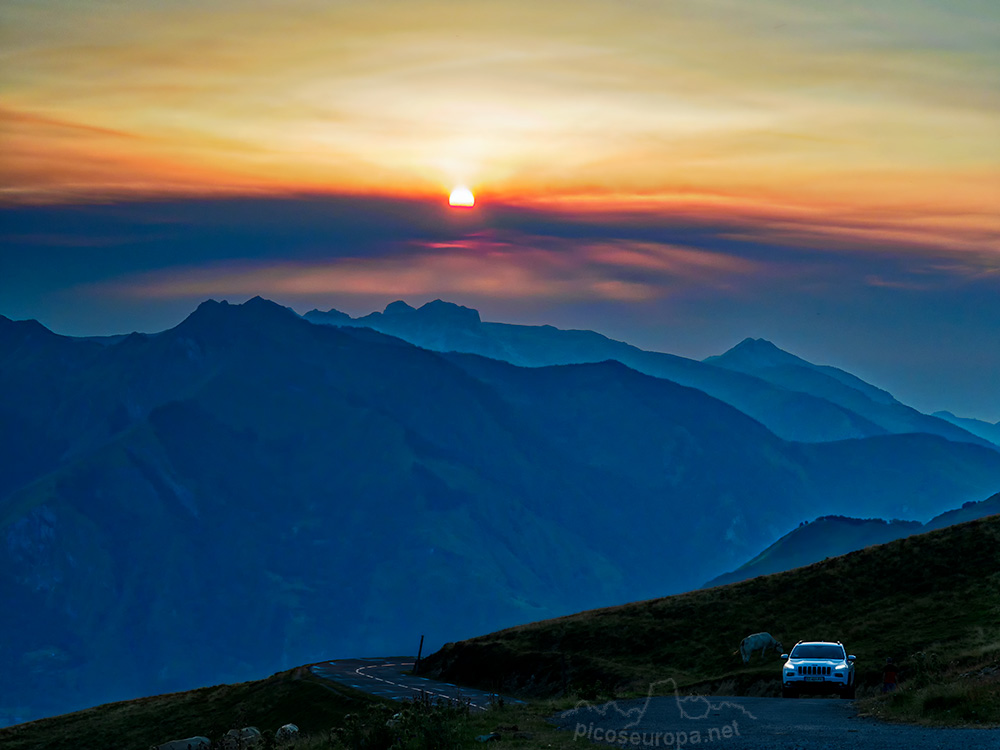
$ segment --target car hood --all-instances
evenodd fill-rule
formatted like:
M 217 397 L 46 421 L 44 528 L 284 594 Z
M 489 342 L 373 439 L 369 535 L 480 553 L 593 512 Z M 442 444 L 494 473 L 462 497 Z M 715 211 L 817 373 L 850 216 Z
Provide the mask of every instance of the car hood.
M 801 659 L 790 659 L 785 663 L 792 666 L 809 665 L 816 665 L 836 667 L 846 666 L 849 663 L 843 659 L 825 659 L 803 658 Z

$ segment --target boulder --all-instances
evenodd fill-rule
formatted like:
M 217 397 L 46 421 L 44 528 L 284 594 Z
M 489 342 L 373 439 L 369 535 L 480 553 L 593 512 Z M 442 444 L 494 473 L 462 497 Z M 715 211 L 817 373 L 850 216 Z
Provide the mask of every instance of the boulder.
M 276 729 L 275 738 L 276 744 L 282 744 L 291 742 L 299 736 L 299 728 L 294 724 L 289 723 L 282 726 L 277 730 Z
M 201 736 L 190 737 L 190 738 L 174 740 L 158 745 L 151 746 L 151 750 L 208 750 L 212 742 L 208 738 Z
M 255 727 L 245 727 L 241 729 L 230 729 L 223 738 L 221 744 L 222 750 L 244 750 L 258 746 L 262 741 L 262 736 L 260 731 Z

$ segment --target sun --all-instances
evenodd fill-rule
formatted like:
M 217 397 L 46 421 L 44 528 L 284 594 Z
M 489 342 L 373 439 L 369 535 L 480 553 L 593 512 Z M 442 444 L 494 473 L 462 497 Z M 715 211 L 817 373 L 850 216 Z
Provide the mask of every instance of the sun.
M 449 198 L 449 205 L 455 207 L 472 208 L 475 204 L 475 199 L 473 193 L 466 186 L 457 186 L 451 192 Z

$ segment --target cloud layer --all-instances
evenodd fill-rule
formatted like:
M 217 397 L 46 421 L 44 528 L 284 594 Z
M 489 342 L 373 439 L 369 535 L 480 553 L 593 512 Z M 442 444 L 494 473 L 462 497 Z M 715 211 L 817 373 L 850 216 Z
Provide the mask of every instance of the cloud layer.
M 766 337 L 803 356 L 858 372 L 917 406 L 1000 420 L 1000 353 L 993 344 L 1000 322 L 1000 262 L 987 234 L 929 230 L 938 223 L 949 228 L 947 217 L 899 218 L 895 231 L 862 215 L 842 214 L 836 224 L 821 223 L 813 213 L 770 215 L 749 208 L 726 219 L 684 216 L 492 206 L 488 211 L 456 213 L 424 201 L 308 197 L 297 199 L 238 199 L 1 209 L 0 313 L 15 318 L 36 318 L 59 332 L 80 335 L 163 329 L 178 322 L 206 297 L 239 301 L 259 294 L 300 310 L 335 307 L 359 316 L 401 298 L 416 305 L 439 297 L 480 309 L 487 320 L 593 329 L 650 348 L 699 358 L 718 352 L 747 336 Z
M 170 326 L 204 297 L 266 295 L 297 307 L 340 305 L 358 315 L 402 296 L 415 304 L 439 296 L 480 308 L 495 319 L 592 328 L 654 348 L 704 357 L 749 335 L 770 337 L 805 356 L 829 360 L 920 396 L 926 404 L 998 418 L 996 330 L 1000 330 L 1000 5 L 986 0 L 790 0 L 667 2 L 628 0 L 327 2 L 323 0 L 36 0 L 0 4 L 0 93 L 1 314 L 38 319 L 69 334 Z M 478 207 L 460 216 L 443 207 L 456 182 L 474 188 Z M 956 401 L 930 403 L 943 392 Z

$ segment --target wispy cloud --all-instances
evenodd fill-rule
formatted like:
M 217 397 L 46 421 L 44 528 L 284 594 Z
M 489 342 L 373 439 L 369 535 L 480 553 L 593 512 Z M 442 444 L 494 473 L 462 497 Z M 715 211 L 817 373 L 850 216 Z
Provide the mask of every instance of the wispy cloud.
M 83 334 L 172 326 L 205 297 L 236 299 L 260 294 L 299 309 L 338 307 L 357 315 L 402 297 L 414 305 L 438 297 L 481 309 L 486 319 L 592 329 L 650 348 L 701 357 L 717 352 L 748 335 L 768 337 L 806 357 L 835 362 L 889 387 L 904 380 L 911 393 L 925 393 L 927 408 L 947 406 L 965 414 L 995 414 L 997 358 L 991 343 L 1000 324 L 1000 256 L 992 223 L 950 207 L 898 206 L 868 211 L 847 204 L 808 209 L 740 200 L 724 194 L 692 194 L 665 211 L 658 196 L 615 196 L 589 204 L 536 201 L 530 208 L 493 205 L 461 215 L 425 201 L 335 197 L 233 199 L 2 209 L 0 294 L 7 317 L 35 317 L 60 332 Z
M 728 286 L 764 267 L 761 263 L 700 249 L 660 243 L 533 236 L 500 232 L 488 232 L 444 242 L 411 242 L 404 251 L 376 257 L 341 257 L 319 262 L 241 262 L 205 267 L 167 269 L 123 277 L 91 287 L 92 293 L 159 298 L 265 294 L 282 297 L 381 295 L 413 298 L 434 295 L 456 295 L 513 300 L 534 298 L 556 301 L 612 300 L 621 301 L 643 301 L 665 296 L 681 288 Z

